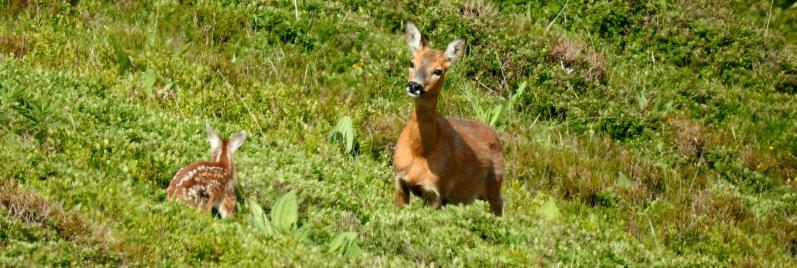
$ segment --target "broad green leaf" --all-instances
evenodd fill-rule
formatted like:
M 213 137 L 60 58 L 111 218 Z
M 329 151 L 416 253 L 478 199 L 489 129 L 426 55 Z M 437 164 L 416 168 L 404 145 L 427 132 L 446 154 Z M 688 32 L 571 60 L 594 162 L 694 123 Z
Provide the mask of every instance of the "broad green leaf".
M 310 233 L 311 229 L 306 226 L 302 226 L 302 227 L 294 229 L 293 232 L 293 238 L 297 241 L 304 243 L 312 243 L 312 241 L 310 238 Z
M 622 188 L 628 188 L 633 186 L 633 185 L 630 179 L 622 172 L 620 172 L 617 179 L 617 185 Z
M 298 202 L 296 194 L 292 191 L 279 198 L 272 207 L 271 214 L 271 219 L 273 222 L 274 229 L 285 234 L 293 232 L 296 228 L 298 217 Z
M 544 218 L 548 220 L 557 220 L 561 215 L 553 197 L 550 197 L 541 207 L 539 211 L 540 215 Z
M 110 44 L 112 48 L 121 72 L 125 73 L 129 71 L 132 65 L 129 58 L 127 53 L 122 49 L 117 40 L 113 39 L 110 39 Z
M 150 68 L 142 75 L 140 83 L 141 83 L 141 87 L 142 89 L 146 94 L 148 96 L 152 94 L 152 90 L 156 81 L 156 75 L 153 69 Z
M 337 235 L 329 244 L 329 251 L 348 258 L 352 258 L 360 255 L 362 251 L 356 242 L 357 234 L 353 232 L 344 232 Z
M 249 224 L 260 231 L 264 234 L 269 235 L 273 234 L 273 230 L 271 224 L 265 214 L 261 206 L 257 202 L 256 200 L 252 199 L 247 203 L 248 208 L 249 206 L 250 214 L 246 217 Z
M 341 148 L 348 154 L 353 152 L 355 145 L 355 135 L 356 135 L 351 117 L 347 116 L 343 116 L 337 123 L 330 136 L 330 140 L 341 145 Z

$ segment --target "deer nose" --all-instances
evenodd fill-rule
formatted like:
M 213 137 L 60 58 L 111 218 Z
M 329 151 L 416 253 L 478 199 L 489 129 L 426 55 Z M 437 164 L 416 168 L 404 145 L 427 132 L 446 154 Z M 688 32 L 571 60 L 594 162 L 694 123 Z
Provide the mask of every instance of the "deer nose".
M 408 94 L 409 95 L 413 97 L 417 97 L 425 93 L 422 85 L 416 82 L 412 81 L 411 80 L 408 84 L 406 89 Z

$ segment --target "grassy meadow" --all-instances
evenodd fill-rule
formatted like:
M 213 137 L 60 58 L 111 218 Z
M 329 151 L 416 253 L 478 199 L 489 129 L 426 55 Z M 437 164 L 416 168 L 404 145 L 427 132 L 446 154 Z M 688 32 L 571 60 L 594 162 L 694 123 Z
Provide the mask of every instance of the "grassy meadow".
M 797 6 L 790 0 L 563 1 L 475 0 L 390 1 L 343 0 L 253 1 L 76 1 L 0 0 L 0 266 L 426 266 L 467 267 L 595 266 L 670 267 L 694 266 L 797 267 Z M 456 37 L 468 37 L 466 56 L 448 71 L 438 107 L 439 114 L 491 122 L 505 146 L 504 218 L 493 217 L 485 202 L 433 210 L 416 198 L 402 210 L 393 207 L 392 149 L 413 105 L 405 90 L 409 53 L 402 24 L 412 18 L 434 48 L 441 49 Z M 250 134 L 236 155 L 238 205 L 233 219 L 223 220 L 166 199 L 166 187 L 179 168 L 193 161 L 210 159 L 204 124 L 212 123 L 222 137 L 244 129 Z

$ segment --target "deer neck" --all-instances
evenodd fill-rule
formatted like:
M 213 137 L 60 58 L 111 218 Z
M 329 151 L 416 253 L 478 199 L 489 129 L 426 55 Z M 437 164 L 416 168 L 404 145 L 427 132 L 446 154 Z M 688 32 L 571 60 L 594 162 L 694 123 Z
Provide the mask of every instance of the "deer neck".
M 432 98 L 434 99 L 415 100 L 414 109 L 411 119 L 409 123 L 412 132 L 412 149 L 416 155 L 426 156 L 432 153 L 437 144 L 439 132 L 439 127 L 437 123 L 438 115 L 436 111 L 437 101 L 437 95 Z
M 232 160 L 228 157 L 222 157 L 221 161 L 219 163 L 224 167 L 231 170 L 234 168 L 232 162 Z
M 216 162 L 217 162 L 223 167 L 232 170 L 233 168 L 232 160 L 232 156 L 228 153 L 227 147 L 227 143 L 225 142 L 222 147 L 221 151 L 217 157 Z

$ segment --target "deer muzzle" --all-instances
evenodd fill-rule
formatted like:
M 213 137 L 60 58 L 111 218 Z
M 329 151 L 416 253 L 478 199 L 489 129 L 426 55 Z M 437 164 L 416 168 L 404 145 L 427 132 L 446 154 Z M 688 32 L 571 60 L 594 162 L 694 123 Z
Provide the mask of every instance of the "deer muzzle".
M 407 86 L 406 90 L 408 95 L 414 98 L 418 97 L 425 93 L 424 89 L 422 85 L 416 82 L 412 81 L 410 81 Z

